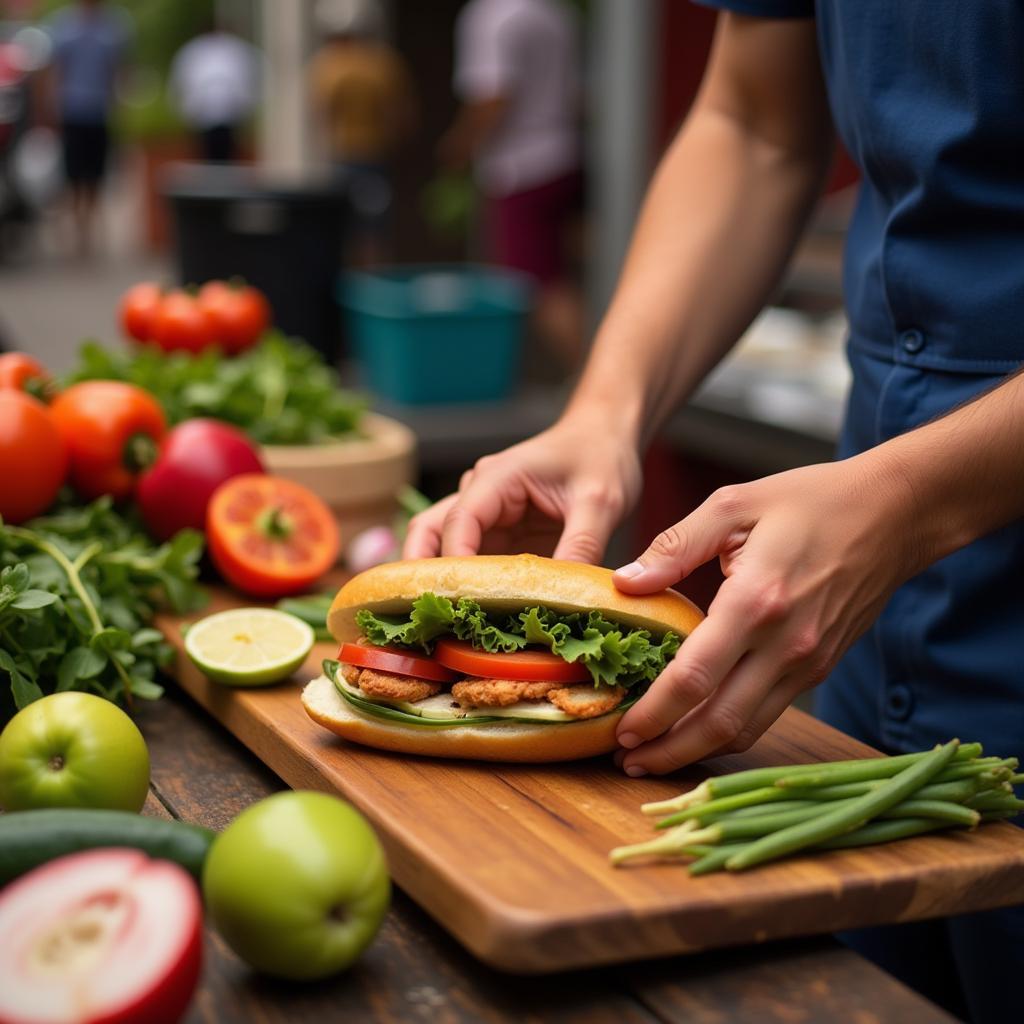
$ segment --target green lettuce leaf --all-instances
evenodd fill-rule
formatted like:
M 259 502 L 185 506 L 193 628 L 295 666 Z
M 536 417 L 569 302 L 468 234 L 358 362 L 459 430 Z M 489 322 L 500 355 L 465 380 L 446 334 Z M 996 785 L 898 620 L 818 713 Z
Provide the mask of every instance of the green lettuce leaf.
M 529 642 L 523 634 L 518 623 L 513 617 L 505 616 L 500 626 L 487 616 L 478 603 L 462 597 L 457 603 L 452 631 L 458 639 L 471 642 L 474 647 L 492 653 L 513 653 L 523 648 Z
M 357 612 L 356 621 L 369 641 L 377 646 L 394 644 L 420 648 L 429 653 L 436 637 L 450 634 L 490 653 L 512 653 L 528 645 L 543 646 L 572 664 L 582 660 L 597 685 L 628 686 L 654 680 L 677 651 L 681 642 L 675 634 L 668 632 L 659 640 L 654 640 L 648 630 L 628 628 L 607 619 L 597 612 L 563 614 L 542 606 L 527 608 L 515 615 L 489 615 L 473 600 L 463 597 L 456 602 L 425 592 L 414 602 L 407 617 L 378 616 L 366 609 Z
M 448 599 L 426 592 L 414 602 L 408 618 L 377 616 L 365 609 L 359 611 L 356 616 L 356 622 L 371 643 L 380 646 L 393 644 L 422 647 L 429 652 L 431 641 L 437 637 L 453 631 L 455 614 L 452 602 Z

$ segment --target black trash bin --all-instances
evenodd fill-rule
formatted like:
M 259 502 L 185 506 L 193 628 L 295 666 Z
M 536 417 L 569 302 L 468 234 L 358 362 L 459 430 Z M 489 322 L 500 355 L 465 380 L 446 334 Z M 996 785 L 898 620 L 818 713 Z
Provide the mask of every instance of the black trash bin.
M 343 188 L 335 182 L 316 182 L 299 185 L 279 185 L 252 168 L 209 164 L 183 164 L 175 166 L 164 180 L 164 194 L 170 203 L 175 231 L 178 276 L 183 283 L 200 283 L 213 278 L 242 277 L 266 293 L 274 313 L 275 324 L 288 334 L 302 337 L 334 363 L 340 350 L 340 322 L 334 297 L 347 219 L 347 202 Z

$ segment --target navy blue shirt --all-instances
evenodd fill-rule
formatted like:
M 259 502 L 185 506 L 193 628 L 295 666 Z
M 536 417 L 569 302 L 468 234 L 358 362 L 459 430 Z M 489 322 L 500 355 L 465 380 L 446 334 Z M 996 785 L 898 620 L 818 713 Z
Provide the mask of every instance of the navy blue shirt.
M 847 241 L 844 289 L 853 345 L 908 365 L 949 371 L 990 374 L 1009 372 L 1024 361 L 1024 6 L 1017 0 L 761 0 L 697 0 L 706 5 L 764 17 L 816 17 L 822 64 L 836 128 L 863 178 Z

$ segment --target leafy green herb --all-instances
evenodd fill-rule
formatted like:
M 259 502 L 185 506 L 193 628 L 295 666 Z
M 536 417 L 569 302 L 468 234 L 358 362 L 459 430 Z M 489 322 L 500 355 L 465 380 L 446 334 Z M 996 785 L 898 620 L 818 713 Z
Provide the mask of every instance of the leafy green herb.
M 227 359 L 212 349 L 197 355 L 164 352 L 152 346 L 132 351 L 115 350 L 91 341 L 81 347 L 78 366 L 70 376 L 69 382 L 90 379 L 114 379 L 132 382 L 156 395 L 172 424 L 193 417 L 211 417 L 235 424 L 261 444 L 310 444 L 358 436 L 360 418 L 367 404 L 363 397 L 341 388 L 337 372 L 325 362 L 315 349 L 296 339 L 289 339 L 279 332 L 269 332 L 257 346 L 238 356 Z
M 655 679 L 680 646 L 680 639 L 669 631 L 658 642 L 647 630 L 626 628 L 607 619 L 597 612 L 560 613 L 545 607 L 530 607 L 516 614 L 490 615 L 475 601 L 462 597 L 455 602 L 428 592 L 414 600 L 407 618 L 379 616 L 364 608 L 357 613 L 356 622 L 371 643 L 382 646 L 393 644 L 422 648 L 429 653 L 436 637 L 451 634 L 491 653 L 512 653 L 530 644 L 545 646 L 568 662 L 583 661 L 597 685 L 629 685 Z
M 8 676 L 14 708 L 20 708 L 48 693 L 72 689 L 93 692 L 118 703 L 130 703 L 132 697 L 155 699 L 164 692 L 156 680 L 157 668 L 170 660 L 171 648 L 150 624 L 158 607 L 165 605 L 180 613 L 201 607 L 205 597 L 196 582 L 203 541 L 200 534 L 184 530 L 163 546 L 154 547 L 137 524 L 115 511 L 106 497 L 84 507 L 71 507 L 20 526 L 0 524 L 0 676 Z

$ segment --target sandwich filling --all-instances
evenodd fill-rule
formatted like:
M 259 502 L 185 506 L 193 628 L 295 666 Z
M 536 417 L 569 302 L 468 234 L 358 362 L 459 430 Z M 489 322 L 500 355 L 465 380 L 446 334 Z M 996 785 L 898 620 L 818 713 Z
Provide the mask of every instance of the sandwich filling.
M 426 592 L 413 602 L 407 616 L 381 616 L 363 608 L 355 617 L 363 634 L 357 644 L 343 644 L 339 662 L 325 662 L 325 670 L 341 696 L 360 711 L 419 725 L 499 722 L 515 719 L 550 722 L 570 722 L 602 716 L 634 702 L 677 652 L 681 640 L 670 631 L 656 638 L 650 631 L 617 623 L 595 611 L 566 613 L 535 605 L 507 612 L 486 611 L 475 601 L 465 597 L 455 601 Z

